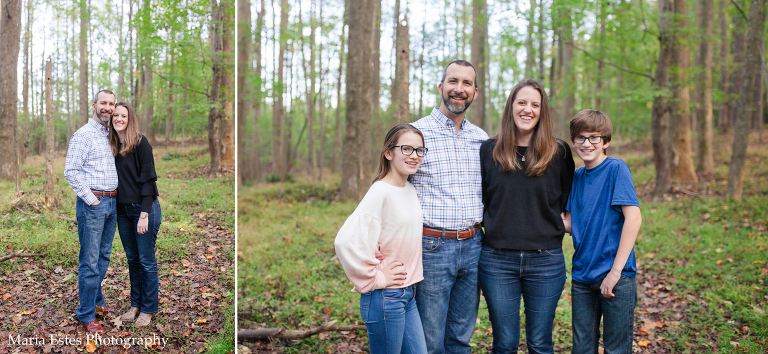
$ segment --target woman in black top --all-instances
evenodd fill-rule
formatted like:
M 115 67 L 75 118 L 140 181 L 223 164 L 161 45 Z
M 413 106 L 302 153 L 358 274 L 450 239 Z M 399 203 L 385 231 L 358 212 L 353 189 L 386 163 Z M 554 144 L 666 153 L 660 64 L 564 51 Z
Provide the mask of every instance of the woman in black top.
M 155 255 L 155 244 L 162 218 L 156 183 L 157 175 L 155 171 L 152 148 L 145 137 L 139 133 L 136 113 L 132 106 L 124 102 L 118 102 L 115 106 L 111 124 L 110 142 L 118 175 L 117 214 L 118 229 L 128 262 L 131 287 L 130 296 L 131 308 L 121 316 L 122 321 L 130 322 L 136 319 L 135 327 L 143 327 L 149 325 L 153 314 L 157 313 L 159 280 L 157 263 Z
M 574 172 L 574 163 L 569 145 L 553 137 L 553 124 L 546 93 L 538 82 L 527 78 L 514 87 L 508 98 L 503 114 L 499 133 L 482 144 L 480 150 L 485 235 L 479 264 L 478 279 L 487 303 L 493 330 L 493 353 L 516 353 L 518 347 L 520 327 L 520 299 L 524 299 L 526 319 L 526 343 L 530 353 L 553 353 L 552 330 L 556 307 L 566 281 L 566 271 L 561 242 L 565 231 L 561 215 L 567 203 Z

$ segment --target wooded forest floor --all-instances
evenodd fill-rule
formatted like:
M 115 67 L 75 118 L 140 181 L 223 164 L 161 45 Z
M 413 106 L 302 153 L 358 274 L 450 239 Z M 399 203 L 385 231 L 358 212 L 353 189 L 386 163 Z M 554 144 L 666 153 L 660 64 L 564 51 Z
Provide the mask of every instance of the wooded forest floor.
M 0 353 L 70 353 L 83 352 L 116 353 L 153 352 L 186 353 L 231 353 L 234 348 L 234 247 L 234 177 L 231 167 L 212 179 L 204 175 L 209 156 L 204 145 L 168 144 L 154 149 L 163 218 L 156 246 L 160 278 L 159 295 L 159 311 L 148 328 L 138 329 L 131 323 L 122 323 L 118 317 L 130 307 L 129 293 L 130 285 L 125 253 L 117 233 L 114 239 L 110 267 L 102 284 L 107 306 L 116 310 L 105 319 L 97 318 L 107 332 L 102 338 L 120 343 L 98 342 L 88 337 L 74 315 L 78 302 L 77 274 L 79 245 L 75 217 L 75 196 L 63 176 L 64 156 L 55 158 L 56 192 L 55 206 L 48 208 L 43 205 L 43 191 L 45 162 L 42 156 L 31 156 L 22 167 L 26 176 L 21 187 L 27 193 L 20 199 L 14 198 L 14 182 L 0 182 L 0 255 L 24 249 L 26 253 L 40 253 L 40 257 L 13 258 L 0 264 Z M 129 348 L 119 345 L 130 338 L 135 340 Z
M 640 353 L 764 353 L 768 351 L 768 179 L 768 136 L 759 144 L 755 133 L 750 139 L 743 201 L 724 199 L 732 138 L 724 133 L 716 137 L 715 173 L 699 183 L 674 184 L 672 192 L 659 201 L 651 201 L 655 173 L 649 141 L 623 144 L 614 141 L 608 155 L 624 159 L 630 167 L 641 204 L 643 223 L 636 243 L 638 299 L 635 315 L 634 351 Z M 306 182 L 306 178 L 298 176 L 295 183 L 259 184 L 239 189 L 238 280 L 238 316 L 240 329 L 274 328 L 309 329 L 337 319 L 338 324 L 362 324 L 358 308 L 359 295 L 350 291 L 352 287 L 335 256 L 333 243 L 336 232 L 357 204 L 338 200 L 338 177 L 320 182 Z M 324 332 L 303 340 L 275 340 L 239 343 L 240 353 L 368 353 L 366 331 Z M 572 345 L 570 275 L 557 310 L 554 332 L 555 352 L 570 352 Z M 491 352 L 492 333 L 484 298 L 481 298 L 479 317 L 471 344 L 475 353 Z M 563 244 L 569 274 L 573 249 L 571 236 L 566 235 Z M 521 353 L 526 352 L 523 332 L 520 345 Z M 577 167 L 584 164 L 576 157 Z

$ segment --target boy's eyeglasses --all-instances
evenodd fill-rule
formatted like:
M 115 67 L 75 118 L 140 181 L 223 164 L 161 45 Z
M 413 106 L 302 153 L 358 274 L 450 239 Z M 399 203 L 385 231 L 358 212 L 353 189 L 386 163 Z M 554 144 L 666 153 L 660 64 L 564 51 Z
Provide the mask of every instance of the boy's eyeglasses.
M 598 144 L 606 137 L 604 136 L 591 136 L 587 137 L 583 136 L 575 136 L 577 137 L 572 137 L 574 143 L 581 144 L 585 142 L 587 139 L 592 144 Z
M 393 146 L 392 148 L 400 148 L 402 154 L 406 156 L 411 156 L 415 150 L 417 156 L 421 157 L 425 156 L 428 150 L 428 148 L 423 147 L 415 148 L 409 145 L 401 145 L 397 146 Z

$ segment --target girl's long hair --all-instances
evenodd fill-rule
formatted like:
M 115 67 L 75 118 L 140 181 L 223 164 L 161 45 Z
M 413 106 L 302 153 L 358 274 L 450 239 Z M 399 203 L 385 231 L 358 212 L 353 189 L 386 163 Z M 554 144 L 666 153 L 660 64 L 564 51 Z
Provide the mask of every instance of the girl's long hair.
M 119 137 L 110 119 L 110 134 L 109 138 L 113 156 L 117 156 L 118 153 L 124 157 L 125 157 L 134 151 L 135 147 L 140 143 L 142 135 L 139 132 L 137 117 L 135 110 L 130 104 L 121 101 L 115 104 L 115 110 L 119 107 L 125 107 L 128 113 L 128 121 L 126 129 L 124 133 L 124 143 L 121 145 L 119 141 Z
M 417 134 L 422 138 L 422 142 L 424 142 L 424 137 L 421 131 L 412 125 L 403 123 L 404 124 L 397 124 L 390 129 L 386 136 L 384 144 L 380 154 L 379 164 L 377 172 L 372 182 L 372 184 L 382 179 L 390 172 L 391 168 L 390 161 L 386 158 L 385 153 L 395 147 L 399 139 L 402 134 L 409 131 Z
M 513 110 L 517 94 L 523 87 L 531 87 L 539 92 L 541 97 L 539 120 L 534 130 L 530 145 L 527 149 L 525 155 L 526 166 L 525 171 L 526 176 L 541 176 L 549 169 L 558 150 L 558 145 L 553 135 L 553 125 L 548 98 L 542 86 L 536 81 L 532 79 L 524 79 L 513 87 L 505 106 L 501 120 L 499 133 L 492 138 L 497 141 L 492 154 L 495 163 L 500 166 L 503 171 L 509 171 L 521 168 L 516 156 L 517 155 L 518 131 L 514 121 Z

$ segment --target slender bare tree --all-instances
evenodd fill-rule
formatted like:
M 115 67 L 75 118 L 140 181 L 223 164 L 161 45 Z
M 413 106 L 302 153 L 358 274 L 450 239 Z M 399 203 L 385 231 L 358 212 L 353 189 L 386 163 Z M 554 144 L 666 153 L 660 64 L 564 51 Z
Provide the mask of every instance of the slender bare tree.
M 54 152 L 54 126 L 53 89 L 52 66 L 51 57 L 49 56 L 46 61 L 45 66 L 45 96 L 46 108 L 45 112 L 46 118 L 46 151 L 45 156 L 46 162 L 45 185 L 44 189 L 45 193 L 45 205 L 50 206 L 54 203 L 55 192 L 53 164 Z
M 714 16 L 714 0 L 701 0 L 699 8 L 700 13 L 698 19 L 701 38 L 697 60 L 697 67 L 703 68 L 703 75 L 700 81 L 698 93 L 698 111 L 697 115 L 699 123 L 698 142 L 699 149 L 698 154 L 698 162 L 697 171 L 703 175 L 707 175 L 712 174 L 714 170 L 713 149 L 713 114 L 712 91 L 713 84 L 712 78 L 714 47 L 713 42 L 714 25 L 712 20 Z
M 18 95 L 18 86 L 17 69 L 20 46 L 22 0 L 4 0 L 0 8 L 0 179 L 9 180 L 16 178 L 18 173 L 17 142 L 17 127 L 18 111 L 17 107 Z M 17 193 L 19 187 L 17 182 Z
M 743 80 L 738 99 L 736 120 L 734 130 L 734 136 L 731 162 L 729 168 L 728 182 L 726 194 L 729 198 L 741 199 L 743 191 L 744 169 L 746 158 L 750 120 L 752 113 L 758 106 L 751 92 L 760 78 L 759 67 L 754 63 L 760 59 L 759 47 L 761 43 L 761 37 L 763 33 L 763 27 L 765 0 L 750 0 L 746 46 L 746 53 Z

